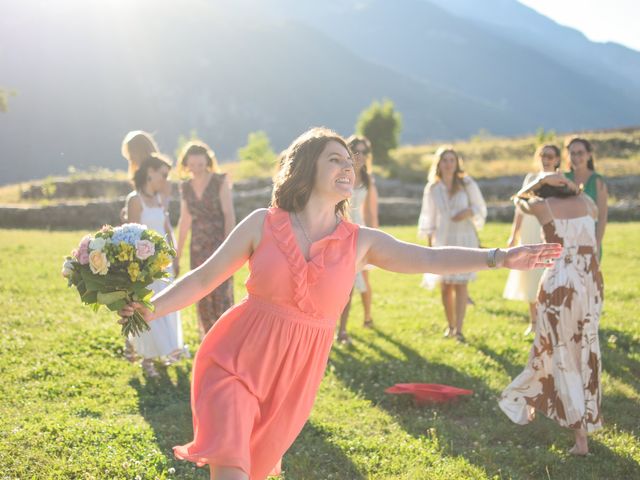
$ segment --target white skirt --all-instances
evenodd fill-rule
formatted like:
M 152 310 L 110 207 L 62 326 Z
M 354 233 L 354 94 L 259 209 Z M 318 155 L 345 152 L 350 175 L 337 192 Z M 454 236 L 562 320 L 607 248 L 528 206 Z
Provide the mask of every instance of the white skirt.
M 445 243 L 436 242 L 436 246 L 453 246 L 475 248 L 479 247 L 479 241 L 475 230 L 470 221 L 464 221 L 466 222 L 452 223 Z M 460 284 L 465 284 L 470 281 L 475 280 L 476 276 L 475 272 L 467 272 L 448 275 L 440 275 L 429 273 L 424 273 L 421 286 L 427 289 L 434 289 L 439 283 Z
M 505 299 L 524 301 L 531 303 L 536 302 L 539 285 L 544 269 L 534 269 L 536 270 L 525 271 L 511 270 L 503 293 Z M 525 244 L 538 243 L 542 242 L 541 228 L 536 218 L 531 215 L 524 215 L 520 230 L 520 244 Z
M 157 358 L 161 359 L 177 351 L 182 351 L 184 346 L 183 339 L 183 335 L 180 316 L 180 312 L 174 312 L 149 322 L 150 329 L 139 336 L 130 336 L 129 339 L 138 355 L 146 359 Z M 169 286 L 169 283 L 163 280 L 157 280 L 149 287 L 156 294 Z

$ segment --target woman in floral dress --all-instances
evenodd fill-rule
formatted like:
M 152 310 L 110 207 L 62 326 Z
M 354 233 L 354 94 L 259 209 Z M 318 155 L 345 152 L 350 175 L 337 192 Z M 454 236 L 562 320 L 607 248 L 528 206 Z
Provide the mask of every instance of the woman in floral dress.
M 183 183 L 181 187 L 182 198 L 180 219 L 178 223 L 179 234 L 177 252 L 178 259 L 181 256 L 189 229 L 191 230 L 190 257 L 191 270 L 197 268 L 220 246 L 235 226 L 235 217 L 229 183 L 225 174 L 220 173 L 214 153 L 205 143 L 193 141 L 184 146 L 179 165 L 190 173 L 191 178 Z M 225 311 L 232 306 L 234 301 L 233 288 L 233 276 L 198 302 L 197 311 L 201 339 Z
M 526 213 L 534 214 L 542 226 L 545 241 L 563 244 L 563 254 L 554 266 L 543 273 L 537 300 L 536 335 L 525 370 L 503 391 L 498 405 L 514 423 L 527 424 L 535 418 L 535 412 L 539 411 L 559 424 L 574 431 L 575 443 L 569 453 L 576 455 L 586 455 L 588 451 L 587 434 L 600 428 L 602 424 L 600 375 L 601 365 L 598 330 L 603 298 L 603 281 L 599 266 L 596 232 L 597 206 L 587 195 L 573 190 L 574 184 L 559 174 L 541 178 L 532 187 L 538 195 L 529 201 L 519 201 L 520 208 Z M 552 182 L 565 183 L 565 187 L 551 186 Z

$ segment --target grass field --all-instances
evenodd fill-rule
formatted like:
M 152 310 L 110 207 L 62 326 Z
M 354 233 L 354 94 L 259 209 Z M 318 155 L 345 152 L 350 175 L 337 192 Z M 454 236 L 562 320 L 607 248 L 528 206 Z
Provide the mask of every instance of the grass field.
M 521 335 L 526 325 L 526 305 L 500 299 L 507 271 L 483 272 L 470 289 L 476 305 L 468 311 L 466 326 L 467 345 L 441 338 L 444 322 L 438 293 L 419 289 L 420 278 L 373 271 L 375 330 L 362 329 L 360 301 L 354 301 L 351 324 L 354 346 L 335 346 L 311 419 L 284 458 L 284 480 L 317 479 L 526 479 L 640 479 L 640 272 L 640 223 L 609 225 L 604 247 L 605 309 L 601 324 L 605 427 L 591 437 L 592 456 L 574 459 L 565 452 L 572 444 L 571 434 L 542 417 L 525 427 L 512 424 L 497 407 L 496 397 L 525 364 L 531 340 Z M 95 315 L 83 305 L 59 274 L 61 261 L 84 232 L 61 232 L 0 230 L 0 301 L 2 305 L 0 363 L 0 479 L 207 479 L 208 471 L 174 459 L 170 447 L 190 440 L 192 432 L 189 403 L 190 360 L 163 370 L 160 379 L 146 379 L 139 368 L 121 359 L 123 342 L 113 316 L 103 311 Z M 387 395 L 382 390 L 398 382 L 442 383 L 473 389 L 475 395 L 450 405 L 417 407 L 407 398 Z M 508 224 L 489 224 L 481 234 L 484 245 L 504 244 L 508 235 Z M 199 344 L 193 306 L 182 313 L 186 341 L 195 350 Z M 406 240 L 415 239 L 415 227 L 389 228 L 390 232 Z M 236 300 L 244 294 L 245 268 L 236 277 Z

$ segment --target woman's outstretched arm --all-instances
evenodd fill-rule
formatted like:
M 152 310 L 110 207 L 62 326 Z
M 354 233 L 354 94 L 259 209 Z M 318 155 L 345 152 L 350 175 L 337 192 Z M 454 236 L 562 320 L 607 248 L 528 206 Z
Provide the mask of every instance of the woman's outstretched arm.
M 129 305 L 118 312 L 123 317 L 131 316 L 135 310 L 140 311 L 146 321 L 164 316 L 171 312 L 179 310 L 192 304 L 204 297 L 240 268 L 250 257 L 260 241 L 266 210 L 262 209 L 255 211 L 242 221 L 231 233 L 220 247 L 200 266 L 182 277 L 151 299 L 155 309 L 152 313 L 141 305 L 134 303 Z
M 432 273 L 441 275 L 470 272 L 488 269 L 491 251 L 487 249 L 456 247 L 439 247 L 431 248 L 401 241 L 382 231 L 361 227 L 358 242 L 358 257 L 361 263 L 369 263 L 384 269 L 401 273 Z M 495 252 L 495 266 L 523 270 L 548 266 L 550 261 L 560 256 L 563 248 L 558 244 L 538 244 L 504 249 L 500 249 Z

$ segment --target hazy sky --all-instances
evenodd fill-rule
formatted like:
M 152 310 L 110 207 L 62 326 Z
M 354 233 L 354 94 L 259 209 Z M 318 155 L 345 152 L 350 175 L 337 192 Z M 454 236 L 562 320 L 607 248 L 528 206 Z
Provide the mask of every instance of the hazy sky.
M 558 23 L 578 29 L 590 39 L 596 41 L 613 41 L 634 49 L 640 51 L 640 0 L 518 0 L 522 3 L 549 17 Z

